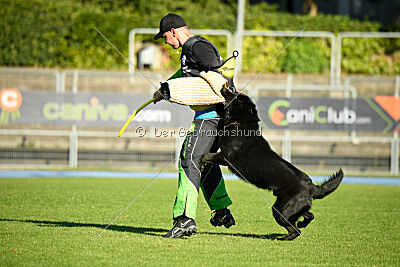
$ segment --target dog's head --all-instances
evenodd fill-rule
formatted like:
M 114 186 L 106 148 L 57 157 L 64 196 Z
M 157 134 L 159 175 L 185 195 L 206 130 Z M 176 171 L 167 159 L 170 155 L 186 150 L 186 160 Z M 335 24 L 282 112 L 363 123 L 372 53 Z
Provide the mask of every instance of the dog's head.
M 239 93 L 232 92 L 230 89 L 225 87 L 221 91 L 222 96 L 226 99 L 225 107 L 225 124 L 227 125 L 234 122 L 241 123 L 255 123 L 260 121 L 257 113 L 256 106 L 250 98 L 246 95 Z

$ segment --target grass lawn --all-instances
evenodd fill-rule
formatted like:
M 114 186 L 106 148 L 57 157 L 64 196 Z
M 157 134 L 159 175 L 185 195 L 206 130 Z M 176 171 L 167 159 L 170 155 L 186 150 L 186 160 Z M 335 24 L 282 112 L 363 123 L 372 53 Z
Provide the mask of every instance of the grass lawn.
M 170 179 L 157 179 L 98 239 L 94 238 L 144 187 L 150 179 L 109 179 L 81 178 L 55 179 L 0 179 L 0 262 L 2 266 L 17 265 L 129 265 L 180 266 L 238 266 L 303 265 L 360 265 L 379 266 L 400 265 L 400 187 L 356 185 L 342 185 L 333 193 L 324 199 L 315 201 L 312 210 L 316 219 L 303 232 L 303 236 L 291 242 L 274 241 L 269 238 L 287 233 L 273 219 L 271 208 L 249 185 L 241 181 L 227 181 L 228 190 L 234 203 L 231 208 L 237 224 L 229 229 L 212 227 L 209 222 L 210 211 L 203 198 L 199 197 L 196 222 L 199 230 L 198 234 L 189 238 L 172 240 L 160 237 L 172 227 L 172 209 L 178 181 Z M 270 192 L 261 190 L 265 197 L 273 203 L 275 199 Z

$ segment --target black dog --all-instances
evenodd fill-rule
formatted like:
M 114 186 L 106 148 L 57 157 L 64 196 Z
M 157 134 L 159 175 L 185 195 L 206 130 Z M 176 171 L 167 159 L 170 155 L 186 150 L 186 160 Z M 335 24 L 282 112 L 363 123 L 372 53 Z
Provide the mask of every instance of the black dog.
M 225 113 L 225 129 L 220 138 L 220 152 L 207 154 L 202 157 L 202 165 L 210 163 L 228 166 L 231 171 L 241 178 L 260 188 L 271 190 L 277 198 L 273 208 L 273 215 L 278 224 L 286 228 L 289 233 L 279 240 L 292 240 L 301 234 L 299 228 L 304 228 L 314 219 L 314 215 L 309 211 L 313 199 L 320 199 L 332 192 L 338 187 L 343 178 L 343 173 L 341 169 L 321 185 L 314 185 L 308 175 L 283 159 L 273 151 L 266 140 L 261 136 L 258 124 L 260 120 L 257 114 L 256 106 L 248 96 L 231 92 L 228 88 L 224 88 L 221 92 L 226 100 Z M 304 217 L 303 221 L 296 223 L 300 216 Z

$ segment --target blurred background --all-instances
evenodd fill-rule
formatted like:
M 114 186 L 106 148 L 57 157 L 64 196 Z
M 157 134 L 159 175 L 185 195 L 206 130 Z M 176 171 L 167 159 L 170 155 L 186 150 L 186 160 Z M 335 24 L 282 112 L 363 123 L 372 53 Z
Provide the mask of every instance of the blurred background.
M 169 12 L 180 14 L 194 33 L 206 37 L 216 45 L 226 60 L 236 48 L 240 54 L 236 63 L 235 82 L 238 89 L 251 96 L 257 105 L 264 136 L 281 156 L 307 171 L 317 173 L 330 173 L 341 166 L 346 173 L 394 175 L 399 174 L 399 144 L 398 131 L 400 120 L 400 0 L 272 0 L 266 1 L 220 0 L 185 0 L 179 1 L 133 0 L 34 0 L 30 1 L 0 0 L 2 14 L 0 21 L 0 169 L 79 169 L 148 171 L 162 169 L 178 156 L 185 130 L 189 127 L 193 114 L 190 108 L 164 103 L 149 106 L 133 121 L 120 139 L 115 137 L 130 113 L 151 97 L 160 82 L 166 79 L 180 67 L 179 52 L 164 44 L 162 40 L 154 41 L 153 37 L 158 31 L 160 19 Z M 99 29 L 149 80 L 145 78 L 99 35 L 95 28 Z M 302 34 L 252 82 L 247 83 L 270 62 L 303 28 Z

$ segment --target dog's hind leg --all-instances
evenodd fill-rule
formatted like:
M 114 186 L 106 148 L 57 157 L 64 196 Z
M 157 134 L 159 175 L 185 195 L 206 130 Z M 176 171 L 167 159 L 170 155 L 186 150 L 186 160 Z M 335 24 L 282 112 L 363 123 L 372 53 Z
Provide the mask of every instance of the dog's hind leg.
M 302 215 L 304 218 L 304 220 L 297 223 L 297 227 L 300 228 L 305 228 L 314 218 L 314 214 L 308 211 L 302 214 Z
M 283 208 L 279 207 L 278 203 L 278 199 L 277 201 L 273 207 L 273 215 L 278 224 L 286 228 L 288 232 L 288 234 L 282 238 L 278 238 L 278 240 L 292 240 L 299 236 L 301 232 L 295 225 L 296 222 L 298 218 L 297 216 L 293 216 L 293 213 L 291 212 L 291 208 L 288 208 L 287 203 L 285 206 L 287 207 Z
M 273 214 L 275 219 L 281 226 L 285 227 L 288 232 L 288 234 L 287 235 L 277 239 L 280 240 L 292 240 L 299 236 L 301 233 L 301 232 L 295 225 L 295 220 L 291 220 L 286 217 L 285 215 L 280 212 L 279 213 L 275 210 L 273 210 Z

